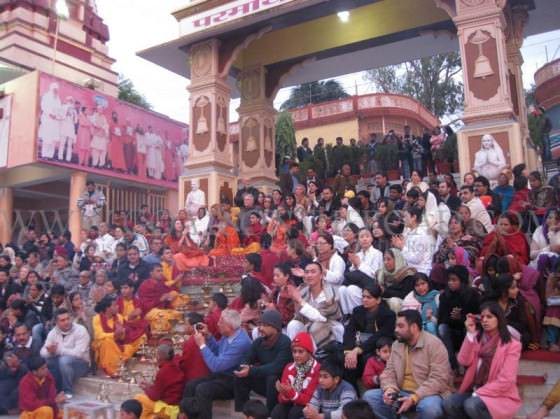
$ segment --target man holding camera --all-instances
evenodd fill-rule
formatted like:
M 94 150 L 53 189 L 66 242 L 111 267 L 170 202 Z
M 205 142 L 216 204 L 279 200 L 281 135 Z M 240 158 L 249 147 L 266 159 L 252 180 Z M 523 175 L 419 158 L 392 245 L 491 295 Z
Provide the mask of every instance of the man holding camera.
M 248 399 L 251 390 L 267 398 L 267 409 L 270 413 L 277 403 L 278 394 L 275 385 L 277 380 L 281 377 L 284 366 L 291 361 L 291 342 L 288 336 L 282 333 L 282 316 L 277 310 L 265 310 L 261 316 L 258 329 L 260 337 L 254 340 L 248 354 L 238 370 L 234 371 L 235 378 L 234 382 L 235 410 L 240 413 Z
M 241 318 L 238 311 L 227 309 L 222 312 L 218 325 L 218 329 L 222 337 L 218 342 L 210 335 L 206 325 L 198 323 L 194 338 L 211 373 L 209 376 L 192 381 L 186 384 L 183 396 L 185 398 L 194 397 L 198 399 L 201 412 L 199 419 L 212 419 L 212 404 L 214 400 L 231 400 L 234 396 L 234 378 L 233 371 L 237 369 L 251 348 L 251 341 L 245 330 L 241 328 Z
M 446 349 L 440 339 L 429 333 L 422 331 L 422 319 L 420 313 L 415 310 L 405 310 L 398 313 L 395 332 L 397 339 L 392 346 L 392 352 L 386 367 L 380 378 L 380 389 L 370 390 L 365 393 L 363 397 L 370 405 L 379 419 L 393 419 L 406 412 L 416 410 L 418 419 L 435 419 L 445 417 L 442 405 L 443 397 L 450 393 L 452 377 Z

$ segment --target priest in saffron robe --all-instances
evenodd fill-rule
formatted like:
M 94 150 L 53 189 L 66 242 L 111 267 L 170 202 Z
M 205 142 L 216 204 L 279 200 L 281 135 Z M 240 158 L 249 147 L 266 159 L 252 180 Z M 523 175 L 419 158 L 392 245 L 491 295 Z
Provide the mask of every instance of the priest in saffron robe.
M 189 295 L 180 294 L 180 288 L 183 282 L 184 273 L 179 270 L 176 264 L 172 250 L 168 247 L 164 247 L 161 259 L 161 263 L 162 267 L 165 285 L 178 293 L 176 298 L 172 301 L 171 306 L 174 308 L 183 307 L 187 305 L 190 299 Z
M 94 338 L 92 346 L 95 354 L 97 365 L 102 368 L 105 373 L 110 376 L 114 376 L 117 372 L 121 364 L 129 359 L 135 354 L 139 347 L 146 339 L 146 322 L 127 322 L 122 315 L 118 314 L 119 308 L 116 300 L 106 295 L 95 307 L 96 314 L 92 319 L 94 334 Z
M 163 274 L 163 269 L 161 264 L 153 264 L 150 278 L 142 283 L 138 290 L 138 297 L 142 305 L 142 309 L 145 319 L 149 321 L 152 332 L 155 330 L 162 332 L 163 331 L 168 332 L 171 328 L 171 321 L 180 319 L 183 314 L 173 309 L 173 303 L 180 295 L 178 292 L 165 284 L 165 278 Z
M 265 229 L 261 223 L 261 216 L 257 211 L 250 213 L 249 219 L 250 223 L 247 228 L 246 235 L 243 241 L 243 246 L 245 247 L 232 249 L 231 254 L 234 255 L 246 255 L 252 253 L 258 253 L 261 249 L 260 245 L 261 237 L 265 232 Z
M 228 216 L 228 220 L 224 219 L 219 222 L 214 245 L 214 248 L 209 251 L 209 256 L 228 256 L 232 254 L 232 250 L 240 247 L 240 242 L 238 233 L 235 229 L 231 224 Z
M 164 416 L 172 419 L 176 419 L 179 413 L 179 409 L 178 405 L 181 400 L 185 384 L 184 375 L 178 361 L 174 359 L 174 352 L 171 344 L 163 343 L 158 346 L 156 354 L 159 369 L 154 380 L 153 384 L 140 383 L 141 388 L 144 390 L 144 394 L 140 394 L 134 397 L 142 404 L 142 414 L 141 419 L 147 419 Z

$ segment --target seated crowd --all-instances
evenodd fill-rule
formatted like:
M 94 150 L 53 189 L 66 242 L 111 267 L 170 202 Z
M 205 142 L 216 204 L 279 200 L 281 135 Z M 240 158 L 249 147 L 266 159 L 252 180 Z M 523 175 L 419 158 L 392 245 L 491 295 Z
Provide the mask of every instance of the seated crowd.
M 235 410 L 251 417 L 324 419 L 353 418 L 394 418 L 414 410 L 419 418 L 513 418 L 522 404 L 516 383 L 521 351 L 543 348 L 560 352 L 560 214 L 557 189 L 545 185 L 538 171 L 528 174 L 521 165 L 511 172 L 504 172 L 494 190 L 486 178 L 469 172 L 459 187 L 450 176 L 426 176 L 415 169 L 404 182 L 389 183 L 384 173 L 377 173 L 371 186 L 356 181 L 344 164 L 332 187 L 311 173 L 300 179 L 296 163 L 290 168 L 290 189 L 276 189 L 268 196 L 243 181 L 232 203 L 226 197 L 220 205 L 181 209 L 174 220 L 166 210 L 156 218 L 145 205 L 133 226 L 124 214 L 83 231 L 75 248 L 68 231 L 57 238 L 30 226 L 22 243 L 4 244 L 0 257 L 0 415 L 19 410 L 25 419 L 53 419 L 62 403 L 72 398 L 77 381 L 90 373 L 115 377 L 122 363 L 131 358 L 156 330 L 172 331 L 173 322 L 184 316 L 186 338 L 181 354 L 175 354 L 172 342 L 162 338 L 156 345 L 158 370 L 153 382 L 140 382 L 143 392 L 122 406 L 132 417 L 211 418 L 214 400 L 234 400 Z M 191 268 L 218 267 L 223 257 L 244 260 L 240 294 L 231 298 L 216 292 L 206 312 L 183 312 L 190 298 L 181 292 Z M 559 387 L 531 417 L 542 419 L 560 398 Z M 264 397 L 266 408 L 250 399 L 252 391 Z

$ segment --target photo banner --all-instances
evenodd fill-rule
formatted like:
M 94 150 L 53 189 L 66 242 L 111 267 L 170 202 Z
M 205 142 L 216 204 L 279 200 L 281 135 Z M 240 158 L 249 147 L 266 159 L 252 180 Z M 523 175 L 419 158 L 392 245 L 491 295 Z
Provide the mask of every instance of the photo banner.
M 92 90 L 45 74 L 41 74 L 39 86 L 39 120 L 37 136 L 37 160 L 49 164 L 71 168 L 87 172 L 168 188 L 177 188 L 177 179 L 181 175 L 188 152 L 188 126 L 184 124 Z

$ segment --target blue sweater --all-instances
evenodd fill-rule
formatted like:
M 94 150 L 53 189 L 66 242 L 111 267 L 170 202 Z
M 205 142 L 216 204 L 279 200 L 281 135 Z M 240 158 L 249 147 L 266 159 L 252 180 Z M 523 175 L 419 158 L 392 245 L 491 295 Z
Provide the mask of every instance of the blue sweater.
M 239 329 L 232 337 L 223 337 L 217 342 L 212 336 L 206 343 L 206 345 L 201 352 L 205 362 L 209 369 L 213 373 L 226 373 L 231 374 L 240 364 L 246 356 L 251 347 L 251 341 L 245 330 Z

